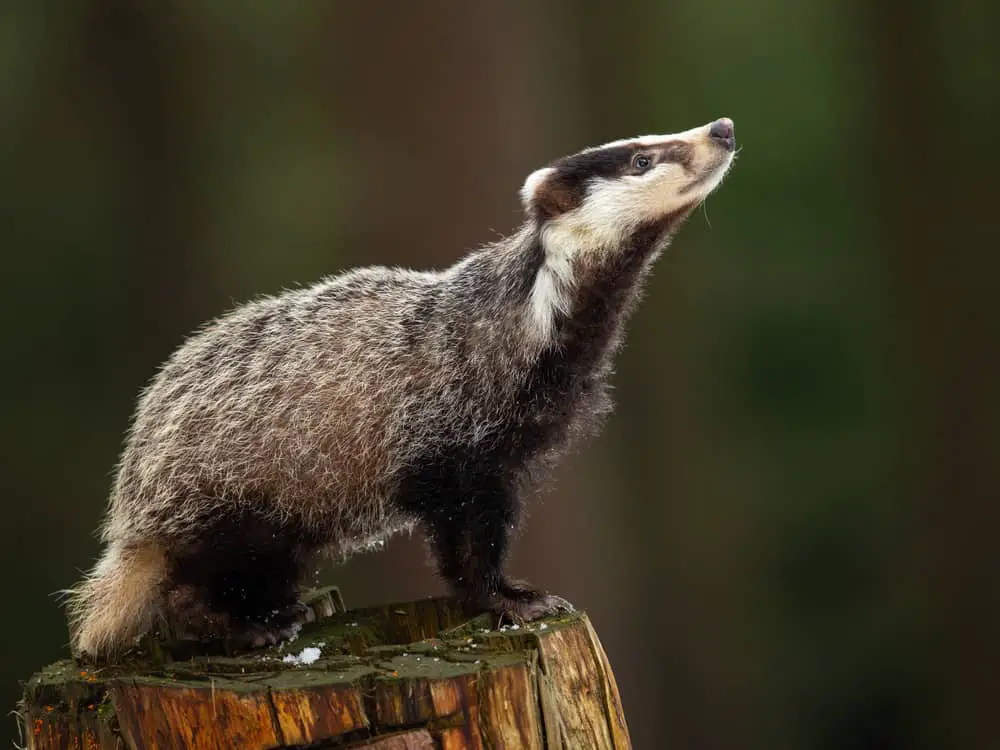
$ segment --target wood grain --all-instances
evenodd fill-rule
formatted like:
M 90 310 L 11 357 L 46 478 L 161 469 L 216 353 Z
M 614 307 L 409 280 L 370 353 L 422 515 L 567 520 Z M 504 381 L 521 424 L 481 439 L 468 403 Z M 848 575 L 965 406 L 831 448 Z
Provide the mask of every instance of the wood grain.
M 574 748 L 622 750 L 631 746 L 619 695 L 607 658 L 586 615 L 579 613 L 497 631 L 488 616 L 469 620 L 450 599 L 430 599 L 345 612 L 336 592 L 322 591 L 313 598 L 319 620 L 306 628 L 294 642 L 275 648 L 233 655 L 193 653 L 191 644 L 173 642 L 168 638 L 147 641 L 121 664 L 98 668 L 64 660 L 39 671 L 27 684 L 20 711 L 28 747 L 39 750 L 223 748 L 262 750 L 324 742 L 341 747 L 399 750 L 438 747 L 445 750 Z

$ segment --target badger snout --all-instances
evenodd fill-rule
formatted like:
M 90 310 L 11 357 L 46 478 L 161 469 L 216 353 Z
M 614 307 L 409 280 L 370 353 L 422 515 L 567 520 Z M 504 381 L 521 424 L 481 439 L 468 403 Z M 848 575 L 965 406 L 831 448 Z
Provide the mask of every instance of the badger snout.
M 709 135 L 712 140 L 720 145 L 728 151 L 733 151 L 735 147 L 734 122 L 729 118 L 723 117 L 711 123 L 709 127 Z

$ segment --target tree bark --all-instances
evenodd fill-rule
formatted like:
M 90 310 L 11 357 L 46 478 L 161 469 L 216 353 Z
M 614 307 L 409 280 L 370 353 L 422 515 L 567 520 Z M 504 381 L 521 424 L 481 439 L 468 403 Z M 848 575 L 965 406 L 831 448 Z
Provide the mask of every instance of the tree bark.
M 451 599 L 438 598 L 345 612 L 336 589 L 318 592 L 310 601 L 318 619 L 290 643 L 271 649 L 233 655 L 192 655 L 192 644 L 161 638 L 148 639 L 120 665 L 97 668 L 71 660 L 58 661 L 33 676 L 26 687 L 21 714 L 28 747 L 37 750 L 80 748 L 217 748 L 346 747 L 403 750 L 411 748 L 627 748 L 631 746 L 616 683 L 599 639 L 584 613 L 496 630 L 489 614 L 469 621 Z

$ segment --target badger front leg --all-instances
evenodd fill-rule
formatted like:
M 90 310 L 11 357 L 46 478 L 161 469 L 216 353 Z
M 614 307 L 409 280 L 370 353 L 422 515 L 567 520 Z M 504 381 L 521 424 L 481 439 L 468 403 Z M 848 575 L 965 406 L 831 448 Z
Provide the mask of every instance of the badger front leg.
M 492 611 L 503 619 L 514 621 L 529 621 L 550 615 L 574 610 L 571 604 L 560 597 L 545 593 L 526 584 L 508 579 L 503 572 L 509 541 L 517 520 L 517 498 L 497 482 L 484 482 L 449 496 L 437 495 L 434 507 L 425 510 L 424 517 L 441 574 L 470 611 Z

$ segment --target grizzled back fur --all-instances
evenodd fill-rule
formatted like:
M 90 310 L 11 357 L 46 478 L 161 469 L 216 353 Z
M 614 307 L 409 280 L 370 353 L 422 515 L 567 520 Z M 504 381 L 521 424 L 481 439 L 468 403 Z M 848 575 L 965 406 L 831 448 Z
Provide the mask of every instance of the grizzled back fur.
M 390 531 L 414 524 L 417 514 L 395 502 L 401 485 L 448 455 L 465 465 L 506 465 L 512 480 L 551 459 L 569 436 L 606 412 L 604 377 L 608 358 L 595 350 L 583 372 L 577 372 L 564 347 L 578 347 L 577 337 L 613 339 L 615 328 L 566 330 L 563 344 L 541 353 L 525 343 L 517 318 L 531 291 L 532 265 L 542 260 L 537 233 L 527 231 L 506 242 L 484 248 L 454 268 L 438 274 L 386 268 L 366 268 L 279 296 L 257 300 L 213 321 L 174 354 L 142 396 L 117 475 L 104 539 L 126 543 L 158 538 L 183 544 L 224 510 L 247 506 L 278 519 L 293 518 L 306 529 L 315 529 L 347 553 Z M 555 405 L 548 396 L 554 387 L 567 397 Z M 627 273 L 617 283 L 623 291 L 632 286 Z

